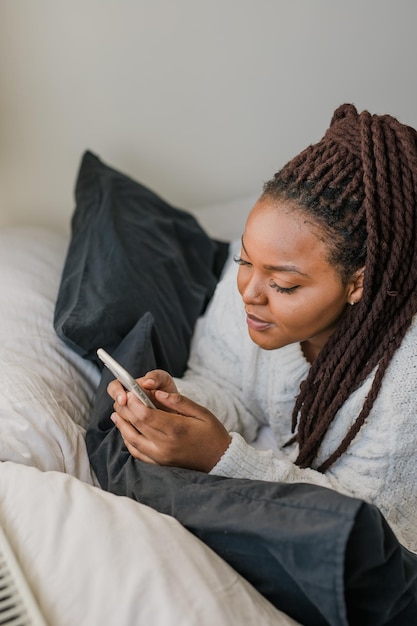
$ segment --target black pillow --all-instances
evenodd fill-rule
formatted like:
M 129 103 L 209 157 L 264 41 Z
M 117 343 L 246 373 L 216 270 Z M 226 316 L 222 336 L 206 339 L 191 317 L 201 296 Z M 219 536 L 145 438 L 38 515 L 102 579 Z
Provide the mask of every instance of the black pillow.
M 145 312 L 151 312 L 164 348 L 171 373 L 180 377 L 186 366 L 190 341 L 196 319 L 204 310 L 213 292 L 228 252 L 228 243 L 215 241 L 209 237 L 190 213 L 171 206 L 156 194 L 129 177 L 104 164 L 97 156 L 88 151 L 83 156 L 76 184 L 76 206 L 72 221 L 72 235 L 64 267 L 55 309 L 54 326 L 58 336 L 84 357 L 97 362 L 96 351 L 99 346 L 112 353 Z

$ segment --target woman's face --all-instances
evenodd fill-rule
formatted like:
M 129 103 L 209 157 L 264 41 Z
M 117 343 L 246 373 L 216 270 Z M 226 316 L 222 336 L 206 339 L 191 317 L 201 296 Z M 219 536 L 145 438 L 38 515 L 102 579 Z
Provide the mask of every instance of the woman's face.
M 343 284 L 341 278 L 334 267 L 329 264 L 324 232 L 318 226 L 313 224 L 307 215 L 295 210 L 286 208 L 285 204 L 264 197 L 257 202 L 249 215 L 243 235 L 238 274 L 238 288 L 243 300 L 247 316 L 247 322 L 250 338 L 263 349 L 271 350 L 296 342 L 301 343 L 307 359 L 312 362 L 335 329 L 349 302 L 357 302 L 362 295 L 362 279 L 358 277 L 347 285 Z

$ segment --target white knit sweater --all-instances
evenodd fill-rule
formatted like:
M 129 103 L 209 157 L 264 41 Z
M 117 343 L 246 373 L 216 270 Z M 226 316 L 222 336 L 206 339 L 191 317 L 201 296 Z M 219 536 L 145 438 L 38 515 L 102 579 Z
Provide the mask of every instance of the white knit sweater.
M 248 334 L 243 304 L 236 286 L 236 265 L 230 262 L 206 313 L 198 323 L 193 340 L 188 369 L 182 379 L 176 381 L 181 392 L 211 410 L 225 425 L 232 435 L 232 443 L 211 473 L 228 477 L 248 478 L 284 482 L 308 482 L 332 488 L 340 492 L 364 499 L 377 505 L 385 516 L 399 539 L 407 547 L 417 553 L 417 322 L 411 327 L 387 369 L 379 395 L 366 422 L 345 453 L 323 474 L 313 469 L 301 469 L 293 463 L 297 454 L 296 445 L 282 448 L 291 436 L 291 414 L 301 381 L 306 377 L 309 367 L 299 344 L 292 344 L 273 351 L 264 351 L 253 343 Z M 338 413 L 323 442 L 316 463 L 316 468 L 337 447 L 350 425 L 359 413 L 372 382 L 371 375 L 350 397 Z M 262 426 L 269 426 L 275 438 L 273 450 L 263 451 L 252 446 Z

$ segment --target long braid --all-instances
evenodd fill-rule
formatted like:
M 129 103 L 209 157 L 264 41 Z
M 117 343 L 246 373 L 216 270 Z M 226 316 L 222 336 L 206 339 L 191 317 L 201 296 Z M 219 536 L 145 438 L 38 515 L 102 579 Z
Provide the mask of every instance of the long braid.
M 329 236 L 332 243 L 329 249 L 329 261 L 338 269 L 343 280 L 348 281 L 355 271 L 365 266 L 363 296 L 359 303 L 349 309 L 313 363 L 306 379 L 302 384 L 294 406 L 292 426 L 300 450 L 296 462 L 300 467 L 312 466 L 324 437 L 337 412 L 357 387 L 374 371 L 373 383 L 362 408 L 336 449 L 317 469 L 324 472 L 343 454 L 366 420 L 379 392 L 385 372 L 410 325 L 417 308 L 417 135 L 416 130 L 399 123 L 394 117 L 370 115 L 366 110 L 359 115 L 354 106 L 347 104 L 338 108 L 334 114 L 330 127 L 321 141 L 309 147 L 292 160 L 264 186 L 264 196 L 286 201 L 297 210 L 310 214 Z

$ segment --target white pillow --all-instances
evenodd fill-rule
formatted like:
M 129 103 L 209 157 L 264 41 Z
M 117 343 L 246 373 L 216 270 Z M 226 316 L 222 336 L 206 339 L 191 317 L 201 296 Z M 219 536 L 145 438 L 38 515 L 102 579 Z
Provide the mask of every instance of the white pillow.
M 0 460 L 9 460 L 33 466 L 43 470 L 57 470 L 70 473 L 90 483 L 94 483 L 84 442 L 84 430 L 99 377 L 98 368 L 77 355 L 59 340 L 53 328 L 53 313 L 62 269 L 68 243 L 65 237 L 43 229 L 15 227 L 0 229 Z
M 54 626 L 99 626 L 106 625 L 131 626 L 142 624 L 165 626 L 293 626 L 295 622 L 276 609 L 226 563 L 173 518 L 159 513 L 131 499 L 114 495 L 81 482 L 68 475 L 55 472 L 42 473 L 35 469 L 11 463 L 0 463 L 0 522 L 25 573 L 28 582 L 48 623 Z

